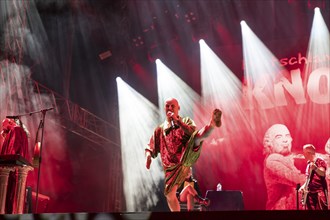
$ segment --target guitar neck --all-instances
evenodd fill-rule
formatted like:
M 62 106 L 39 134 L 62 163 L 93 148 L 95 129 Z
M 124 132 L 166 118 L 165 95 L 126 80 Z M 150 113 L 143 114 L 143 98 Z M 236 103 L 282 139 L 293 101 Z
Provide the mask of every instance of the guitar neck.
M 312 170 L 310 166 L 311 166 L 309 163 L 308 168 L 309 170 L 309 174 L 306 180 L 303 192 L 302 205 L 306 205 L 307 198 L 308 194 L 308 186 L 311 179 Z

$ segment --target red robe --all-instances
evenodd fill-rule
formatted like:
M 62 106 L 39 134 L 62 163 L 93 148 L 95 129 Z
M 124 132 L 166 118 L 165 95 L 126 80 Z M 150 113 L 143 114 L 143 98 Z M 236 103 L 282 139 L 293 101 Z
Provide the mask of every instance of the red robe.
M 28 161 L 30 161 L 28 147 L 28 138 L 26 133 L 22 127 L 17 126 L 10 130 L 9 132 L 6 136 L 3 142 L 1 150 L 1 155 L 13 155 L 18 154 L 25 158 Z M 17 181 L 16 179 L 17 177 L 16 172 L 10 172 L 10 174 L 8 180 L 7 194 L 6 201 L 6 205 L 5 212 L 10 215 L 13 211 L 13 206 L 16 192 L 15 191 L 15 186 Z
M 16 126 L 7 134 L 2 145 L 1 151 L 1 155 L 5 155 L 18 154 L 30 161 L 30 158 L 28 158 L 28 139 L 26 134 L 23 128 L 18 126 Z
M 159 152 L 161 156 L 162 165 L 164 169 L 165 175 L 165 189 L 164 194 L 166 195 L 170 192 L 174 185 L 180 185 L 184 182 L 190 171 L 190 167 L 194 164 L 199 157 L 202 148 L 202 144 L 199 146 L 194 146 L 194 137 L 197 133 L 196 127 L 194 121 L 188 117 L 182 119 L 183 123 L 192 128 L 192 133 L 186 134 L 182 128 L 177 128 L 173 129 L 166 122 L 162 124 L 156 128 L 146 150 L 150 152 L 152 157 L 156 158 Z

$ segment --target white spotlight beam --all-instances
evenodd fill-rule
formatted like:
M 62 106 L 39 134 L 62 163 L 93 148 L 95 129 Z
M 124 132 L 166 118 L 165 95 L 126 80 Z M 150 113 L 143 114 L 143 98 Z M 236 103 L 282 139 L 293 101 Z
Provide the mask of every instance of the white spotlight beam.
M 243 47 L 245 86 L 244 88 L 245 104 L 246 109 L 256 109 L 254 108 L 267 109 L 273 108 L 279 105 L 286 105 L 284 88 L 294 98 L 296 103 L 301 103 L 305 101 L 304 98 L 299 94 L 303 94 L 301 80 L 292 78 L 291 81 L 284 77 L 286 70 L 281 66 L 279 61 L 259 39 L 248 26 L 245 21 L 241 21 L 241 26 L 243 42 Z
M 124 183 L 124 190 L 126 201 L 127 211 L 141 211 L 146 210 L 156 205 L 159 199 L 155 193 L 163 189 L 156 189 L 163 178 L 163 173 L 159 158 L 153 161 L 151 168 L 148 171 L 145 166 L 145 155 L 144 150 L 148 143 L 154 129 L 159 121 L 159 113 L 157 107 L 151 103 L 145 98 L 138 93 L 120 78 L 117 78 L 117 83 L 119 107 L 120 128 L 121 142 L 122 160 Z
M 202 97 L 204 106 L 207 106 L 206 114 L 204 114 L 204 120 L 208 119 L 210 114 L 207 112 L 211 112 L 214 108 L 220 108 L 224 111 L 223 120 L 223 124 L 219 134 L 216 135 L 219 137 L 226 137 L 240 133 L 240 130 L 252 130 L 249 128 L 250 124 L 246 119 L 245 111 L 240 102 L 242 95 L 241 89 L 242 85 L 241 81 L 236 76 L 220 59 L 202 39 L 200 42 L 200 49 L 202 89 Z M 236 124 L 236 127 L 231 125 Z
M 200 102 L 200 96 L 190 87 L 172 71 L 163 63 L 158 59 L 156 60 L 157 70 L 157 78 L 158 92 L 160 113 L 162 118 L 166 117 L 165 116 L 165 112 L 163 110 L 164 102 L 167 98 L 172 97 L 178 99 L 181 108 L 179 113 L 183 116 L 188 116 L 192 118 L 195 116 L 193 112 L 195 104 Z
M 313 21 L 307 53 L 307 62 L 305 66 L 304 77 L 308 93 L 311 100 L 316 103 L 321 104 L 325 104 L 330 103 L 330 36 L 329 31 L 319 8 L 315 8 Z
M 307 86 L 307 91 L 311 100 L 316 103 L 321 104 L 325 104 L 330 103 L 330 35 L 326 23 L 325 23 L 319 8 L 315 8 L 313 21 L 307 54 L 307 62 L 305 66 L 305 75 L 304 79 Z
M 224 107 L 236 100 L 236 101 L 240 100 L 241 94 L 241 82 L 210 48 L 205 42 L 204 40 L 200 40 L 201 77 L 202 85 L 202 91 L 203 103 L 208 104 L 211 108 L 220 107 Z
M 329 122 L 330 109 L 330 37 L 329 30 L 323 18 L 319 8 L 315 8 L 308 48 L 306 53 L 307 61 L 304 70 L 303 82 L 306 92 L 306 97 L 311 103 L 307 105 L 296 114 L 298 118 L 304 118 L 303 126 L 308 128 L 309 132 L 304 137 L 317 142 L 320 136 L 329 135 L 330 121 Z M 302 127 L 301 123 L 298 119 L 295 127 Z
M 245 75 L 247 83 L 251 83 L 255 84 L 260 78 L 269 78 L 274 79 L 276 73 L 280 73 L 283 69 L 278 61 L 278 60 L 264 44 L 253 32 L 246 23 L 245 21 L 241 21 L 241 26 L 243 42 L 243 53 L 244 59 Z
M 319 8 L 315 8 L 313 21 L 307 53 L 307 59 L 308 61 L 306 65 L 305 74 L 311 73 L 314 70 L 322 67 L 326 68 L 330 68 L 330 38 L 329 31 Z

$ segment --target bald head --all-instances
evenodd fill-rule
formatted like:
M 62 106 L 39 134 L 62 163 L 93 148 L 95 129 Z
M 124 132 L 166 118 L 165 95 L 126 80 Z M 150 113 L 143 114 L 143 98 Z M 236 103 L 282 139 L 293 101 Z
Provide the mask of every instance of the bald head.
M 180 109 L 180 106 L 177 100 L 177 99 L 171 97 L 171 98 L 166 99 L 164 105 L 164 109 L 168 120 L 170 120 L 171 116 L 172 118 L 176 118 L 178 117 L 178 113 Z
M 279 133 L 290 133 L 288 129 L 285 125 L 281 124 L 275 124 L 273 125 L 266 131 L 265 136 L 267 136 L 271 138 L 273 138 Z
M 178 99 L 172 98 L 174 97 L 170 97 L 166 99 L 164 103 L 165 103 L 165 105 L 168 103 L 175 103 L 178 107 L 179 105 L 179 104 L 177 100 Z
M 291 152 L 292 144 L 292 138 L 290 133 L 288 129 L 285 125 L 281 124 L 273 124 L 265 133 L 263 142 L 264 146 L 264 154 L 277 153 L 279 153 L 285 155 L 289 154 Z

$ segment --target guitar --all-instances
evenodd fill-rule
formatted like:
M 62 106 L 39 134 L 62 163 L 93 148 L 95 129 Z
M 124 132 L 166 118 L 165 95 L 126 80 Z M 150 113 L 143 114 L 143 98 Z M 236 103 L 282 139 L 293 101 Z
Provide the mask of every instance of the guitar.
M 309 172 L 309 174 L 306 180 L 302 193 L 302 198 L 301 202 L 304 207 L 306 204 L 306 202 L 308 194 L 308 186 L 311 179 L 312 170 L 311 168 L 311 164 L 310 162 L 308 166 Z

